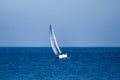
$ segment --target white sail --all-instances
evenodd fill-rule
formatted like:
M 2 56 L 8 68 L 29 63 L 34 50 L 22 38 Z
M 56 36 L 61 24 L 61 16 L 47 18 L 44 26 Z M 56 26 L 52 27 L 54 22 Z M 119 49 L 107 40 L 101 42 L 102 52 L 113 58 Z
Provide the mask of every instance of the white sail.
M 51 25 L 50 26 L 50 40 L 52 48 L 55 54 L 57 55 L 62 53 L 57 43 L 56 37 L 55 36 L 54 31 Z

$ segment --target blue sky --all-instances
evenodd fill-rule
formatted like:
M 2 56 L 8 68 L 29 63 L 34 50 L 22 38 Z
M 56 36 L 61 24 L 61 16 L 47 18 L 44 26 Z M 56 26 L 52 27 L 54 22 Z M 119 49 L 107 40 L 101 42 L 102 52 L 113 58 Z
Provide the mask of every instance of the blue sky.
M 57 39 L 60 46 L 120 46 L 120 0 L 0 0 L 0 46 L 46 46 L 50 46 L 49 37 L 49 26 L 51 23 L 53 27 L 56 34 Z

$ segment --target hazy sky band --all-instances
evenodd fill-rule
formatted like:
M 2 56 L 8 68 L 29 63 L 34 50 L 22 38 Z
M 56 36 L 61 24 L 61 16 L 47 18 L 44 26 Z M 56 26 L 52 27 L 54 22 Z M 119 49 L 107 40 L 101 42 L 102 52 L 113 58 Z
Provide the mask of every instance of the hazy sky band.
M 60 46 L 120 46 L 120 0 L 73 0 L 58 0 L 60 1 L 54 0 L 34 0 L 36 1 L 30 0 L 0 0 L 0 46 L 50 46 L 49 37 L 49 26 L 51 23 L 53 27 L 56 34 L 57 39 Z

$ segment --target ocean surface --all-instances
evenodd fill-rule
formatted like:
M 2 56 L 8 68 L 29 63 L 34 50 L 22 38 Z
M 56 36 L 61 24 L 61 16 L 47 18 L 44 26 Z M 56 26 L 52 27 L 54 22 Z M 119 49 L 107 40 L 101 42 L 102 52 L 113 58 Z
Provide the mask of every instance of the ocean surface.
M 68 58 L 59 60 L 54 54 L 51 48 L 49 47 L 1 47 L 0 50 L 0 80 L 120 80 L 120 47 L 67 47 L 61 48 L 62 50 L 63 51 L 68 53 Z

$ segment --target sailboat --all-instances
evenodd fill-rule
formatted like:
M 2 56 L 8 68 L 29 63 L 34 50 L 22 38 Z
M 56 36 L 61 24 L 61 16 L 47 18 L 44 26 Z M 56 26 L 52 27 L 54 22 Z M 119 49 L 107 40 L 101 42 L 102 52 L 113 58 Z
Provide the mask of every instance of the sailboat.
M 67 53 L 63 53 L 60 49 L 58 45 L 54 31 L 52 26 L 51 25 L 50 23 L 50 28 L 49 32 L 50 36 L 50 44 L 51 42 L 52 49 L 55 55 L 60 59 L 67 58 Z

